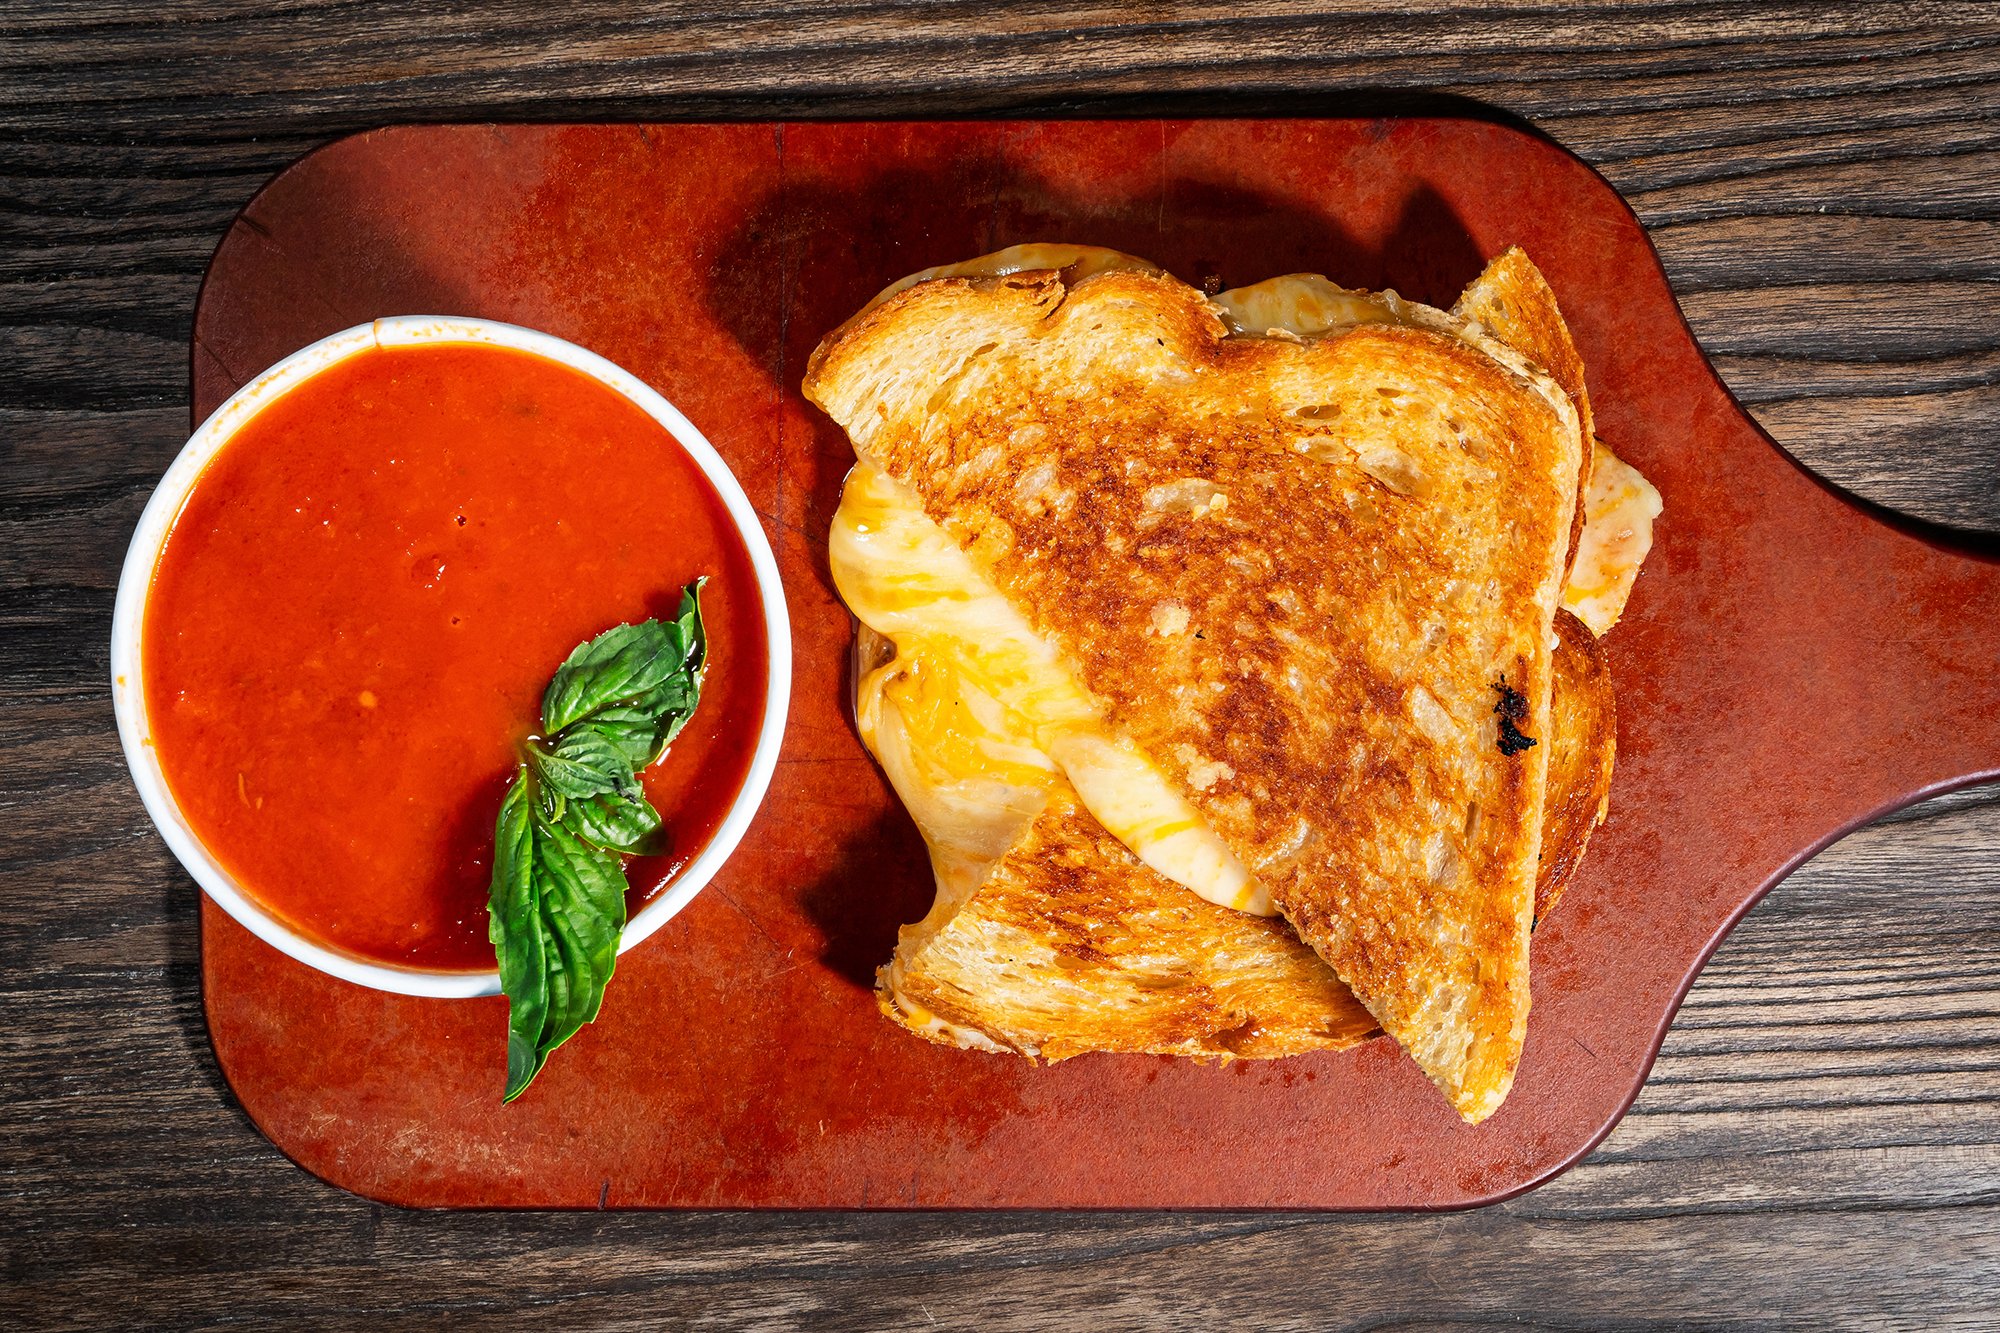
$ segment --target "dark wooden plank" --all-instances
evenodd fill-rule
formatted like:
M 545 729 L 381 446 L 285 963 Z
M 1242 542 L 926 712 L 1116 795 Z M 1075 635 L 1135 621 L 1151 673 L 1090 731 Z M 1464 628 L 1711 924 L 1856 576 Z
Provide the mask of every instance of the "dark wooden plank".
M 1794 874 L 1724 945 L 1686 1003 L 1636 1110 L 1586 1163 L 1540 1192 L 1475 1215 L 1373 1219 L 1272 1216 L 435 1216 L 386 1211 L 321 1186 L 282 1160 L 235 1109 L 209 1055 L 198 1002 L 194 890 L 147 828 L 111 735 L 104 632 L 122 546 L 150 484 L 186 435 L 186 329 L 206 258 L 236 210 L 276 168 L 329 137 L 397 119 L 986 113 L 1041 108 L 1153 113 L 1474 109 L 1525 118 L 1593 161 L 1647 220 L 1695 329 L 1733 388 L 1796 455 L 1864 495 L 1936 521 L 2000 532 L 2000 328 L 1987 313 L 2000 271 L 2000 10 L 1991 5 L 1529 4 L 1385 11 L 1375 4 L 1156 6 L 764 5 L 442 4 L 419 13 L 305 0 L 196 6 L 72 3 L 8 6 L 0 20 L 0 523 L 0 939 L 9 1022 L 0 1031 L 0 1321 L 114 1326 L 331 1319 L 426 1328 L 442 1320 L 837 1328 L 1251 1323 L 1260 1327 L 1821 1323 L 1913 1327 L 2000 1320 L 2000 803 L 1988 792 L 1945 798 L 1849 837 Z

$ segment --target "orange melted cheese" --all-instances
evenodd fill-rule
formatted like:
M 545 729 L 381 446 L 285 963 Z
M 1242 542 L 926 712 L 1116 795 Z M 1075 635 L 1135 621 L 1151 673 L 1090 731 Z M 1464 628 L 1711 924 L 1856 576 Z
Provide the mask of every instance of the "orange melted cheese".
M 940 876 L 977 875 L 1012 842 L 1012 831 L 1041 806 L 1055 782 L 1066 780 L 1099 823 L 1153 870 L 1220 905 L 1268 916 L 1274 909 L 1266 893 L 1147 754 L 1109 724 L 1098 701 L 1078 682 L 1060 656 L 980 572 L 956 542 L 924 513 L 914 493 L 865 462 L 850 472 L 830 536 L 830 565 L 841 596 L 864 624 L 896 645 L 896 658 L 862 680 L 856 707 L 859 726 L 929 841 Z

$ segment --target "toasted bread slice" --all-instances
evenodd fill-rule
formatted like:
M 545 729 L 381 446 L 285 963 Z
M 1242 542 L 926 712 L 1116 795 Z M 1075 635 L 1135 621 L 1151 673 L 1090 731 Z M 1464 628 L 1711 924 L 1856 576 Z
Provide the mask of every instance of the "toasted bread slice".
M 1536 920 L 1546 917 L 1581 860 L 1589 835 L 1605 816 L 1615 752 L 1615 711 L 1608 667 L 1595 636 L 1615 622 L 1646 549 L 1631 550 L 1630 528 L 1641 521 L 1650 546 L 1650 520 L 1658 513 L 1657 493 L 1596 439 L 1584 363 L 1546 279 L 1523 251 L 1514 246 L 1492 260 L 1455 303 L 1453 313 L 1475 322 L 1543 368 L 1561 385 L 1576 407 L 1583 435 L 1592 445 L 1583 454 L 1564 609 L 1559 614 L 1547 801 L 1536 898 Z M 1572 611 L 1603 618 L 1603 629 L 1589 626 Z M 1653 498 L 1649 512 L 1638 494 L 1640 486 Z M 1593 474 L 1600 462 L 1605 474 L 1594 481 Z
M 1549 742 L 1548 792 L 1536 887 L 1535 914 L 1537 922 L 1547 917 L 1579 867 L 1590 835 L 1606 816 L 1615 757 L 1615 708 L 1611 677 L 1601 643 L 1577 617 L 1564 610 L 1556 615 L 1558 643 L 1554 658 L 1554 681 Z
M 936 1044 L 1061 1059 L 1094 1051 L 1261 1059 L 1344 1048 L 1380 1032 L 1373 1017 L 1284 921 L 1221 908 L 1171 883 L 1143 864 L 1078 806 L 1069 787 L 1055 779 L 963 790 L 978 766 L 912 750 L 940 743 L 898 714 L 893 645 L 864 625 L 857 633 L 857 710 L 867 741 L 916 818 L 933 855 L 940 889 L 930 914 L 902 931 L 893 958 L 878 973 L 877 1000 L 886 1016 Z M 1574 872 L 1604 794 L 1595 784 L 1610 773 L 1611 699 L 1600 647 L 1571 617 L 1557 645 L 1551 727 L 1550 819 L 1537 881 L 1537 918 L 1545 916 Z M 953 789 L 979 801 L 975 817 L 953 807 Z
M 1066 789 L 1052 798 L 969 898 L 915 943 L 900 946 L 880 977 L 878 995 L 885 1014 L 931 1040 L 1059 1060 L 1089 1051 L 1232 1057 L 1272 1057 L 1353 1045 L 1378 1030 L 1375 1019 L 1283 921 L 1216 906 L 1161 879 L 1099 825 Z
M 1054 272 L 923 282 L 862 313 L 823 343 L 810 364 L 806 393 L 847 429 L 861 456 L 907 487 L 1060 657 L 1127 744 L 1156 767 L 1468 1120 L 1489 1115 L 1510 1086 L 1527 1012 L 1527 949 L 1546 784 L 1548 734 L 1552 625 L 1577 494 L 1582 442 L 1575 405 L 1551 378 L 1463 321 L 1416 306 L 1403 324 L 1366 324 L 1317 339 L 1233 336 L 1201 294 L 1164 275 L 1113 269 L 1068 285 Z
M 1662 510 L 1660 494 L 1644 477 L 1595 437 L 1595 421 L 1586 385 L 1584 363 L 1546 279 L 1520 248 L 1511 248 L 1493 260 L 1460 297 L 1452 309 L 1547 370 L 1571 398 L 1578 411 L 1585 440 L 1590 441 L 1579 476 L 1580 500 L 1574 521 L 1569 574 L 1563 605 L 1600 637 L 1618 621 L 1652 542 L 1652 524 Z
M 925 918 L 902 929 L 892 960 L 878 972 L 878 1001 L 886 1016 L 935 1043 L 1058 1059 L 1093 1052 L 1260 1058 L 1349 1046 L 1378 1031 L 1373 1016 L 1282 920 L 1213 904 L 1150 869 L 1088 813 L 1063 775 L 1022 755 L 1028 743 L 1003 718 L 980 706 L 978 685 L 935 645 L 916 638 L 906 653 L 865 624 L 856 632 L 855 713 L 860 732 L 925 837 L 939 890 Z M 836 525 L 835 574 L 865 608 L 880 608 L 844 554 L 842 529 Z
M 1594 439 L 1594 423 L 1587 390 L 1584 363 L 1546 279 L 1521 249 L 1513 246 L 1494 259 L 1459 296 L 1452 313 L 1474 322 L 1548 372 L 1570 397 L 1577 410 L 1582 437 L 1586 443 Z M 1593 462 L 1592 449 L 1584 448 L 1578 474 L 1578 499 L 1572 522 L 1569 559 L 1573 563 L 1586 521 L 1586 499 Z
M 1528 358 L 1555 379 L 1576 406 L 1584 439 L 1594 438 L 1594 423 L 1586 382 L 1584 363 L 1546 278 L 1519 247 L 1512 247 L 1490 261 L 1478 277 L 1463 291 L 1453 307 L 1453 314 L 1475 323 Z M 1583 475 L 1588 477 L 1588 462 L 1584 464 Z

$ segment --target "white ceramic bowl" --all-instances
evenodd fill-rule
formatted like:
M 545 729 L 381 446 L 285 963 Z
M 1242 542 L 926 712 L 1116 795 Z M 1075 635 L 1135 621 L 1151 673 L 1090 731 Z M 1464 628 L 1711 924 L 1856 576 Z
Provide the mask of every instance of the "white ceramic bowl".
M 375 321 L 334 334 L 286 358 L 238 391 L 200 426 L 165 474 L 140 519 L 123 567 L 115 603 L 110 668 L 121 743 L 144 806 L 172 851 L 210 897 L 259 938 L 293 958 L 348 981 L 400 994 L 453 998 L 499 994 L 498 972 L 449 972 L 400 967 L 358 958 L 304 937 L 250 898 L 209 853 L 177 807 L 150 739 L 141 651 L 147 597 L 157 560 L 182 507 L 209 461 L 260 409 L 331 365 L 377 346 L 479 343 L 527 351 L 576 369 L 630 400 L 663 426 L 700 468 L 723 501 L 751 559 L 762 603 L 769 671 L 762 726 L 743 786 L 709 844 L 660 895 L 640 909 L 625 926 L 620 953 L 647 938 L 691 901 L 738 845 L 766 791 L 776 763 L 786 718 L 791 676 L 791 641 L 786 604 L 775 560 L 757 515 L 731 472 L 710 443 L 676 408 L 635 376 L 596 354 L 547 334 L 496 322 L 450 317 L 408 316 Z

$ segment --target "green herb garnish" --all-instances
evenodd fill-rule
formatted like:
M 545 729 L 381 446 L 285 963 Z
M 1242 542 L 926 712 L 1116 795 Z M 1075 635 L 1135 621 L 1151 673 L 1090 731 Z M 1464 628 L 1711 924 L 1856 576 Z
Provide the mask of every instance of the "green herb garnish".
M 553 1050 L 597 1016 L 626 921 L 624 858 L 654 850 L 663 821 L 644 796 L 637 773 L 658 760 L 697 707 L 707 653 L 698 596 L 704 578 L 686 588 L 675 619 L 617 626 L 578 647 L 555 674 L 542 700 L 541 733 L 523 743 L 520 767 L 497 818 L 488 927 L 510 1011 L 505 1100 L 511 1102 L 529 1086 Z

